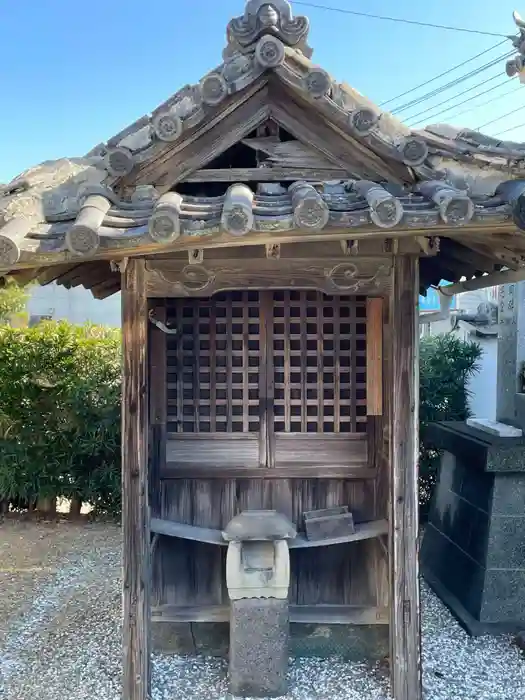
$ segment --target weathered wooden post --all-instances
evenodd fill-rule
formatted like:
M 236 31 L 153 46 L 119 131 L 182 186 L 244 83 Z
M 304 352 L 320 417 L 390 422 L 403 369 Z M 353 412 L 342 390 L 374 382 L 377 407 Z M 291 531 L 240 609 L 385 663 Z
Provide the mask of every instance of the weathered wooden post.
M 419 700 L 421 696 L 419 584 L 418 575 L 418 432 L 419 428 L 418 305 L 418 261 L 415 257 L 399 256 L 394 260 L 391 305 L 393 334 L 392 339 L 392 412 L 390 505 L 391 509 L 390 528 L 391 541 L 390 550 L 392 583 L 391 588 L 391 672 L 393 696 L 396 700 Z
M 149 553 L 150 537 L 147 468 L 148 449 L 147 434 L 147 301 L 145 291 L 145 262 L 143 258 L 125 260 L 122 271 L 122 335 L 123 357 L 122 392 L 122 507 L 123 555 L 123 700 L 147 700 L 150 696 L 150 578 Z

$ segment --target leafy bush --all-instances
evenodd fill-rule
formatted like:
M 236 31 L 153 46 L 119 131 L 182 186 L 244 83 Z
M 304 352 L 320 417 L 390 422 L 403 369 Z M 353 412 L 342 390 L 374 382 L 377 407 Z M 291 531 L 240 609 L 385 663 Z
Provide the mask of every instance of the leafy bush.
M 6 326 L 0 328 L 0 499 L 33 501 L 37 498 L 74 497 L 90 502 L 102 512 L 116 512 L 120 506 L 120 331 L 89 326 L 81 327 L 64 322 L 44 322 L 32 328 L 17 329 Z
M 0 290 L 0 324 L 8 323 L 12 325 L 27 325 L 27 316 L 26 307 L 29 296 L 30 286 L 21 286 L 10 277 L 4 280 L 4 285 Z
M 468 379 L 480 370 L 479 361 L 482 355 L 482 348 L 476 342 L 466 342 L 451 333 L 423 337 L 420 342 L 420 451 L 419 474 L 420 502 L 422 517 L 425 517 L 435 483 L 439 461 L 439 455 L 426 440 L 426 428 L 430 423 L 442 421 L 464 421 L 469 417 L 468 398 Z

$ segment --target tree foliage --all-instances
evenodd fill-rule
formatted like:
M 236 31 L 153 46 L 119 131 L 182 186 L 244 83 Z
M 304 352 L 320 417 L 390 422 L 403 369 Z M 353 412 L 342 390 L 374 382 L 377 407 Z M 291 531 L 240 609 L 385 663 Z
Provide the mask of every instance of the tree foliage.
M 102 511 L 118 510 L 120 495 L 120 331 L 87 326 L 81 327 L 64 322 L 44 322 L 32 328 L 0 327 L 0 499 L 22 499 L 31 501 L 39 497 L 74 497 L 91 502 Z
M 11 323 L 14 318 L 19 316 L 25 311 L 29 296 L 30 287 L 26 286 L 20 286 L 17 282 L 10 278 L 5 281 L 4 287 L 0 289 L 0 324 L 4 324 Z
M 439 455 L 426 440 L 426 428 L 430 423 L 442 421 L 465 421 L 469 416 L 468 400 L 469 396 L 468 381 L 480 368 L 479 362 L 482 356 L 482 350 L 478 343 L 464 341 L 451 333 L 441 335 L 427 336 L 420 340 L 420 455 L 419 472 L 420 502 L 423 516 L 425 515 L 435 482 L 439 463 Z

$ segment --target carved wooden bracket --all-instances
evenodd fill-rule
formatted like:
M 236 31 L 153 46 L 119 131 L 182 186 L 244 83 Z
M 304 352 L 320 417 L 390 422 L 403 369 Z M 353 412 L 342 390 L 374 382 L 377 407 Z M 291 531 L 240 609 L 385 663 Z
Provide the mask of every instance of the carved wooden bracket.
M 367 258 L 355 257 L 351 262 L 342 257 L 321 259 L 266 258 L 211 260 L 205 263 L 188 265 L 183 259 L 148 260 L 146 267 L 147 291 L 149 297 L 210 296 L 218 292 L 235 289 L 281 289 L 285 288 L 318 290 L 330 295 L 353 294 L 383 294 L 388 292 L 392 262 L 390 257 Z

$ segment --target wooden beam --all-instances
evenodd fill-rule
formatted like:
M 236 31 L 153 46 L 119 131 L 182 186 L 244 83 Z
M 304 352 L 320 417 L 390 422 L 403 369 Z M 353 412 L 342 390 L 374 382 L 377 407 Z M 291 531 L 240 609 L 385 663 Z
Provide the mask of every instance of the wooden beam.
M 322 182 L 330 180 L 348 179 L 348 172 L 340 168 L 326 169 L 295 168 L 274 166 L 276 167 L 256 168 L 202 169 L 194 172 L 187 176 L 184 181 L 194 183 L 225 182 L 262 182 L 301 181 Z
M 389 624 L 388 608 L 344 605 L 290 605 L 290 622 L 308 624 L 329 624 L 374 625 Z M 152 612 L 154 622 L 228 622 L 230 618 L 230 605 L 203 605 L 197 606 L 171 605 L 156 606 Z
M 123 555 L 123 700 L 147 700 L 150 696 L 151 675 L 150 664 L 150 535 L 147 462 L 148 458 L 147 367 L 147 303 L 145 291 L 145 260 L 136 258 L 128 260 L 122 273 L 122 334 L 123 356 L 122 397 L 122 507 Z
M 382 375 L 383 353 L 383 299 L 379 297 L 375 298 L 369 297 L 367 300 L 367 319 L 366 348 L 367 416 L 379 416 L 383 414 L 382 403 L 383 399 L 382 384 L 383 380 Z
M 391 611 L 391 661 L 393 697 L 397 700 L 421 700 L 421 677 L 420 618 L 418 568 L 418 400 L 419 396 L 418 339 L 418 261 L 415 257 L 399 256 L 394 261 L 392 287 L 392 429 L 390 503 Z
M 167 335 L 157 326 L 149 322 L 149 375 L 148 379 L 149 391 L 149 419 L 150 423 L 149 438 L 149 481 L 151 513 L 153 517 L 159 517 L 161 510 L 160 472 L 165 467 L 166 457 L 167 407 Z M 150 311 L 153 315 L 154 319 L 162 324 L 166 324 L 166 308 L 164 300 L 159 300 L 150 304 Z

